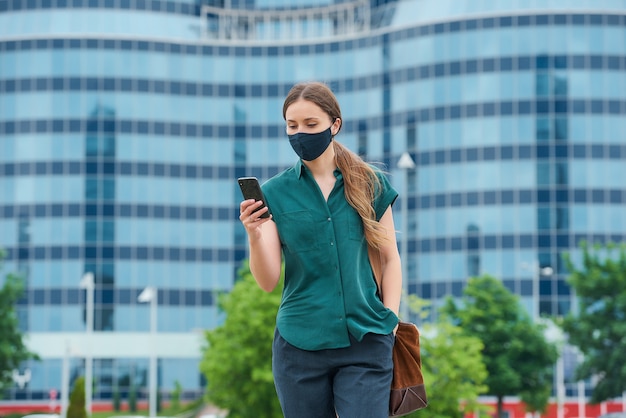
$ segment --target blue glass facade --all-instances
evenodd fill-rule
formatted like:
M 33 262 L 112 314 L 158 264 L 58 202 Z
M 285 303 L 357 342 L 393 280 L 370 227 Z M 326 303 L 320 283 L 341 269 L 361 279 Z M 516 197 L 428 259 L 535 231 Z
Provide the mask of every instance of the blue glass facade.
M 5 399 L 44 400 L 51 388 L 59 389 L 64 340 L 84 350 L 85 294 L 78 284 L 85 271 L 96 276 L 94 331 L 99 343 L 95 349 L 95 399 L 108 399 L 116 388 L 147 384 L 148 345 L 149 311 L 136 297 L 148 285 L 158 288 L 159 386 L 168 392 L 178 380 L 191 398 L 201 392 L 199 329 L 209 329 L 221 322 L 215 295 L 231 288 L 239 262 L 246 256 L 246 238 L 237 218 L 240 195 L 235 179 L 246 174 L 266 179 L 294 162 L 280 113 L 283 98 L 293 83 L 312 78 L 330 83 L 341 103 L 345 121 L 339 140 L 369 159 L 384 162 L 397 189 L 407 188 L 408 224 L 395 223 L 406 237 L 409 291 L 438 304 L 447 295 L 460 295 L 467 277 L 485 272 L 500 278 L 533 311 L 537 279 L 540 313 L 567 313 L 573 302 L 560 256 L 565 251 L 576 254 L 580 239 L 598 242 L 623 241 L 626 233 L 626 59 L 626 1 L 510 1 L 409 1 L 372 3 L 371 27 L 337 34 L 330 25 L 313 38 L 233 39 L 209 37 L 202 7 L 191 1 L 125 0 L 0 0 L 0 246 L 8 252 L 3 272 L 22 271 L 28 282 L 26 297 L 17 305 L 22 326 L 42 361 L 28 364 L 33 376 L 26 387 L 10 389 Z M 265 10 L 329 6 L 328 2 L 267 1 L 232 5 Z M 409 151 L 418 167 L 405 173 L 395 165 L 403 151 Z M 73 359 L 73 374 L 81 374 L 81 360 Z

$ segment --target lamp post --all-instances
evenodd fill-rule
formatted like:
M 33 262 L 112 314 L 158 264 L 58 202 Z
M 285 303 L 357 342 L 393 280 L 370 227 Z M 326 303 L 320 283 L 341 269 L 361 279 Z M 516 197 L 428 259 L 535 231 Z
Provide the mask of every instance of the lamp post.
M 540 316 L 540 296 L 539 292 L 540 286 L 540 277 L 547 276 L 552 276 L 553 272 L 552 267 L 538 267 L 538 272 L 533 275 L 535 283 L 533 285 L 534 313 L 533 318 L 536 323 Z
M 552 321 L 548 319 L 543 319 L 538 321 L 546 326 L 545 333 L 546 339 L 557 346 L 558 356 L 556 366 L 555 378 L 556 382 L 557 418 L 564 418 L 565 411 L 564 408 L 565 393 L 564 374 L 564 370 L 563 347 L 565 343 L 565 337 L 561 328 Z
M 538 262 L 531 264 L 523 261 L 522 269 L 531 271 L 532 275 L 532 317 L 534 324 L 543 323 L 547 325 L 546 333 L 546 338 L 550 341 L 557 344 L 558 356 L 555 368 L 557 411 L 557 418 L 564 418 L 564 401 L 565 395 L 564 374 L 564 365 L 563 352 L 564 337 L 560 328 L 552 322 L 548 320 L 543 320 L 540 316 L 540 278 L 544 276 L 552 276 L 553 272 L 553 268 L 549 266 L 541 268 Z
M 69 395 L 69 345 L 66 341 L 66 345 L 63 360 L 62 365 L 61 388 L 62 386 L 61 395 L 61 418 L 66 418 L 67 414 Z
M 31 379 L 32 375 L 30 369 L 26 369 L 24 370 L 24 374 L 20 374 L 19 370 L 15 368 L 12 372 L 12 380 L 17 384 L 21 391 Z
M 540 318 L 540 278 L 544 276 L 552 276 L 553 272 L 553 268 L 548 266 L 541 268 L 536 261 L 530 268 L 530 264 L 526 262 L 522 262 L 522 269 L 532 272 L 532 317 L 534 322 L 537 323 Z
M 578 412 L 578 417 L 586 417 L 586 410 L 585 387 L 585 383 L 582 379 L 577 382 L 577 390 Z M 578 364 L 581 364 L 584 360 L 584 355 L 578 350 L 577 355 Z
M 67 339 L 65 342 L 65 348 L 62 365 L 61 388 L 61 411 L 60 418 L 66 418 L 67 414 L 68 406 L 69 402 L 70 380 L 70 362 L 71 358 L 76 356 L 80 356 L 80 354 L 76 349 L 71 346 L 69 341 Z
M 149 417 L 156 417 L 157 395 L 157 360 L 155 348 L 156 340 L 157 317 L 156 313 L 158 294 L 154 287 L 148 286 L 142 291 L 138 297 L 138 302 L 143 303 L 150 302 L 150 332 L 152 341 L 151 344 L 149 370 Z
M 402 274 L 402 298 L 400 314 L 402 320 L 407 321 L 409 320 L 409 309 L 407 301 L 408 293 L 408 270 L 407 268 L 408 262 L 408 190 L 409 170 L 416 168 L 412 158 L 408 152 L 404 152 L 401 156 L 397 164 L 398 167 L 404 171 L 404 180 L 403 195 L 401 201 L 402 205 L 401 209 L 402 213 L 402 225 L 401 248 L 402 252 L 401 256 Z
M 93 363 L 91 345 L 91 339 L 93 331 L 94 313 L 94 292 L 95 288 L 94 273 L 88 272 L 83 275 L 79 285 L 81 289 L 86 289 L 86 340 L 85 367 L 85 406 L 87 415 L 91 417 L 92 409 L 92 397 Z

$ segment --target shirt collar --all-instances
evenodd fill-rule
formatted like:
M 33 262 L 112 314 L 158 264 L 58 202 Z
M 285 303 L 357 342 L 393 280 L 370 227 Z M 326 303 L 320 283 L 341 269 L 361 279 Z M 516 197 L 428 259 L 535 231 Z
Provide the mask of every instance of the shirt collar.
M 299 179 L 300 179 L 305 168 L 306 168 L 301 159 L 298 159 L 294 167 L 295 169 L 296 174 L 298 178 Z

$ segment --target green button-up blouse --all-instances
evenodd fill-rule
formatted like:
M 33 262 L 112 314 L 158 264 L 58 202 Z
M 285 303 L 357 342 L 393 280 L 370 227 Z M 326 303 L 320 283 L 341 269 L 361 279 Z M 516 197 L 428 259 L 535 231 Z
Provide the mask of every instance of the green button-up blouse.
M 394 312 L 385 307 L 377 295 L 377 288 L 369 260 L 361 219 L 345 198 L 343 176 L 339 170 L 335 170 L 336 181 L 327 202 L 308 168 L 299 160 L 295 165 L 265 182 L 262 187 L 264 195 L 278 229 L 285 263 L 285 283 L 277 318 L 277 327 L 283 338 L 296 347 L 307 350 L 317 350 L 346 347 L 350 345 L 349 334 L 360 341 L 366 333 L 387 334 L 397 325 L 398 319 Z M 378 172 L 382 189 L 373 205 L 378 221 L 398 196 L 383 173 Z

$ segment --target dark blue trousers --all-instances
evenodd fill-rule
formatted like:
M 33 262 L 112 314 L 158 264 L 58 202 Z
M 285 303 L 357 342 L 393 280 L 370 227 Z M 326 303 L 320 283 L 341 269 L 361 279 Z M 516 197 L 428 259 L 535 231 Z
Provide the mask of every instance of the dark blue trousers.
M 388 418 L 389 391 L 392 377 L 392 349 L 395 338 L 392 333 L 387 335 L 367 334 L 361 342 L 351 337 L 351 346 L 346 348 L 309 351 L 298 349 L 283 339 L 276 329 L 273 344 L 272 366 L 275 384 L 278 396 L 285 418 L 364 418 Z

